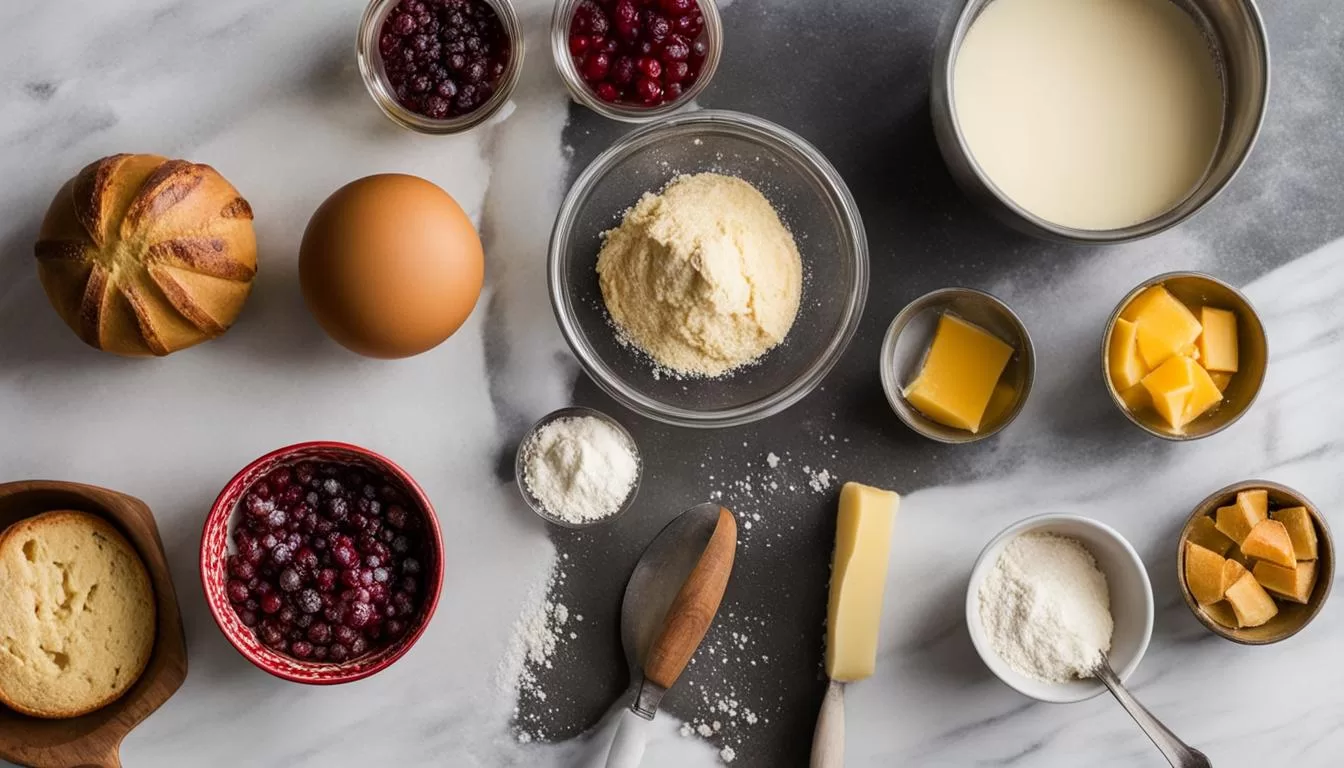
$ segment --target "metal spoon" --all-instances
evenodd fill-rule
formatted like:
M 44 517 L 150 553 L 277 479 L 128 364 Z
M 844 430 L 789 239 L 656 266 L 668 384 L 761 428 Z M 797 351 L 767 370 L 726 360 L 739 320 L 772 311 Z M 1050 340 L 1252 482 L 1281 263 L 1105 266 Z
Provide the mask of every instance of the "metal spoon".
M 645 549 L 629 580 L 622 604 L 621 621 L 621 641 L 631 670 L 632 704 L 622 712 L 604 765 L 608 768 L 636 768 L 642 759 L 649 727 L 664 693 L 676 680 L 700 644 L 714 618 L 730 576 L 736 548 L 737 526 L 731 512 L 717 504 L 709 503 L 694 506 L 672 520 Z
M 1145 708 L 1124 686 L 1103 654 L 1100 661 L 1092 671 L 1093 675 L 1104 684 L 1174 768 L 1212 768 L 1212 764 L 1202 752 L 1189 746 L 1182 741 Z

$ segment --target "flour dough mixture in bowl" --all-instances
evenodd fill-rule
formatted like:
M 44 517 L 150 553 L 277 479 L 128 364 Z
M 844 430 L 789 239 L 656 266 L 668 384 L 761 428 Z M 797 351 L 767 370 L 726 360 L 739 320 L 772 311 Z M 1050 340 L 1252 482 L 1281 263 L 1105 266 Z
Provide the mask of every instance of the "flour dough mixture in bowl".
M 742 113 L 708 110 L 668 118 L 633 131 L 600 156 L 578 177 L 561 207 L 550 245 L 549 288 L 560 330 L 589 376 L 607 393 L 633 411 L 664 422 L 697 428 L 744 424 L 782 411 L 812 391 L 835 365 L 858 326 L 868 287 L 867 243 L 857 206 L 839 174 L 814 147 L 782 127 Z
M 1195 18 L 1171 0 L 994 0 L 985 6 L 966 34 L 953 65 L 953 100 L 956 121 L 972 158 L 999 193 L 1029 213 L 1055 225 L 1083 230 L 1118 230 L 1152 220 L 1180 204 L 1201 184 L 1217 151 L 1222 128 L 1224 95 L 1220 61 Z
M 596 265 L 604 302 L 622 338 L 649 355 L 656 364 L 675 377 L 717 377 L 755 362 L 785 340 L 798 312 L 803 270 L 795 241 L 760 191 L 739 178 L 713 173 L 679 176 L 658 194 L 646 193 L 616 228 L 608 232 Z

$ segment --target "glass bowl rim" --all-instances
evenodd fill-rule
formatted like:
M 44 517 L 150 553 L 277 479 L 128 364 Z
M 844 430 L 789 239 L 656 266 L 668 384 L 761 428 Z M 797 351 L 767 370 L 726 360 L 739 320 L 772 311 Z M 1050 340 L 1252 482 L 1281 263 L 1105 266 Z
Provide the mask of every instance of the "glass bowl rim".
M 625 515 L 632 507 L 640 489 L 644 468 L 644 459 L 637 442 L 629 430 L 614 417 L 596 408 L 576 405 L 569 405 L 551 411 L 534 422 L 524 434 L 517 447 L 514 460 L 515 486 L 530 509 L 541 519 L 558 527 L 576 530 L 583 530 L 610 523 Z M 551 512 L 527 486 L 526 473 L 526 463 L 532 449 L 532 442 L 543 428 L 554 422 L 568 418 L 594 418 L 615 429 L 626 441 L 636 461 L 636 476 L 621 505 L 615 512 L 606 516 L 580 522 L 571 522 Z
M 628 123 L 648 123 L 689 108 L 708 85 L 716 72 L 722 56 L 724 41 L 722 22 L 716 0 L 696 0 L 705 21 L 704 34 L 709 48 L 696 81 L 677 99 L 653 107 L 631 106 L 606 102 L 598 98 L 579 74 L 568 48 L 569 23 L 580 0 L 558 0 L 553 9 L 549 34 L 554 66 L 574 101 L 607 118 Z
M 380 26 L 400 0 L 370 0 L 361 19 L 356 38 L 356 59 L 361 78 L 371 98 L 388 119 L 405 129 L 425 135 L 451 135 L 468 131 L 490 120 L 509 102 L 521 77 L 523 61 L 526 53 L 526 43 L 521 22 L 511 0 L 481 0 L 495 11 L 511 46 L 509 61 L 490 98 L 471 112 L 446 119 L 429 118 L 405 108 L 396 100 L 382 64 L 378 43 Z
M 563 337 L 587 374 L 603 391 L 634 412 L 660 422 L 684 427 L 713 428 L 744 425 L 778 413 L 802 400 L 815 389 L 839 361 L 857 331 L 867 297 L 869 280 L 869 248 L 858 205 L 838 171 L 812 144 L 791 131 L 761 118 L 729 110 L 704 110 L 667 117 L 634 130 L 597 156 L 574 181 L 559 209 L 548 248 L 547 281 L 552 308 Z M 671 405 L 637 391 L 623 382 L 597 354 L 572 319 L 573 307 L 561 257 L 571 238 L 577 213 L 596 185 L 619 162 L 651 146 L 666 135 L 690 131 L 725 128 L 757 140 L 792 158 L 812 172 L 825 189 L 848 241 L 854 276 L 838 328 L 822 351 L 802 373 L 771 394 L 747 404 L 707 411 Z

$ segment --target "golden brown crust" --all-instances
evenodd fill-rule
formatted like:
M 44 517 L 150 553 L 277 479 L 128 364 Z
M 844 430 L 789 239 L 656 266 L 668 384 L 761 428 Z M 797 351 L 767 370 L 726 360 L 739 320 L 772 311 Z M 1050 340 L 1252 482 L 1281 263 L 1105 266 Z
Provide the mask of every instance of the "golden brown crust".
M 253 212 L 248 202 L 241 197 L 236 197 L 220 211 L 220 217 L 231 219 L 245 219 L 249 220 L 253 219 Z
M 239 312 L 256 273 L 256 245 L 250 205 L 211 166 L 149 155 L 113 155 L 91 163 L 57 193 L 41 229 L 41 237 L 34 249 L 43 286 L 66 323 L 89 345 L 123 355 L 164 355 L 214 337 L 225 331 Z M 156 269 L 159 264 L 183 271 Z M 188 272 L 211 278 L 193 279 Z
M 201 166 L 182 160 L 168 160 L 155 169 L 143 183 L 130 203 L 121 224 L 123 237 L 128 237 L 145 225 L 150 218 L 162 216 L 175 206 L 188 198 L 202 183 L 205 170 L 214 171 L 207 166 Z
M 83 242 L 72 240 L 39 240 L 35 245 L 35 256 L 40 261 L 83 261 L 87 259 L 87 245 Z
M 102 247 L 107 243 L 106 208 L 113 175 L 129 155 L 118 154 L 103 158 L 87 166 L 77 175 L 73 189 L 75 214 L 95 246 Z
M 150 260 L 168 262 L 190 270 L 214 277 L 241 282 L 249 282 L 255 275 L 255 269 L 248 265 L 234 260 L 229 256 L 227 243 L 219 238 L 178 238 L 154 244 L 149 250 Z
M 226 325 L 220 323 L 210 316 L 207 311 L 193 300 L 191 294 L 166 270 L 152 264 L 149 268 L 149 273 L 154 283 L 174 307 L 195 326 L 203 332 L 213 336 L 221 334 L 228 329 Z
M 87 525 L 113 545 L 129 555 L 135 578 L 144 594 L 149 596 L 150 616 L 156 643 L 157 637 L 158 608 L 153 584 L 143 559 L 134 546 L 117 528 L 100 516 L 76 510 L 53 510 L 19 521 L 0 531 L 0 553 L 6 549 L 10 538 L 39 533 L 42 527 L 72 523 Z M 137 666 L 127 678 L 127 684 L 84 707 L 65 709 L 38 710 L 24 705 L 5 695 L 4 688 L 0 685 L 0 704 L 21 714 L 44 719 L 65 719 L 82 716 L 103 708 L 119 699 L 134 687 L 146 670 L 153 655 L 153 645 L 150 651 L 137 661 Z
M 156 356 L 168 355 L 170 351 L 161 339 L 155 326 L 151 311 L 145 298 L 133 284 L 126 284 L 120 287 L 120 291 L 133 310 L 140 332 L 141 338 Z
M 108 274 L 101 265 L 94 264 L 88 276 L 80 306 L 78 330 L 82 339 L 92 346 L 101 348 L 101 327 L 104 316 L 104 308 L 108 302 Z

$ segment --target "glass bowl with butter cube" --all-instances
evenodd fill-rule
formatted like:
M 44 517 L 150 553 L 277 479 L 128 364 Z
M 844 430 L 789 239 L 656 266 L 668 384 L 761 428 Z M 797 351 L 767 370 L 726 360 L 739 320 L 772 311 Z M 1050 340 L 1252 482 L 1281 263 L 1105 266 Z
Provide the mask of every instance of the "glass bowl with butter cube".
M 1232 286 L 1207 274 L 1175 271 L 1153 277 L 1130 291 L 1113 311 L 1102 339 L 1102 368 L 1104 381 L 1114 403 L 1131 422 L 1154 436 L 1173 441 L 1193 440 L 1213 435 L 1232 425 L 1249 409 L 1259 392 L 1267 370 L 1268 344 L 1265 328 L 1250 301 Z
M 1179 536 L 1176 564 L 1179 583 L 1185 602 L 1200 623 L 1216 635 L 1243 645 L 1265 645 L 1279 642 L 1300 632 L 1320 613 L 1330 593 L 1334 577 L 1334 552 L 1331 532 L 1321 511 L 1298 491 L 1263 479 L 1232 484 L 1210 495 L 1195 508 Z
M 1035 351 L 1025 325 L 1005 303 L 987 293 L 967 288 L 946 288 L 933 291 L 911 302 L 894 318 L 887 331 L 881 353 L 880 370 L 884 393 L 897 416 L 916 433 L 942 443 L 957 444 L 981 440 L 998 433 L 1017 417 L 1029 396 L 1035 373 Z

